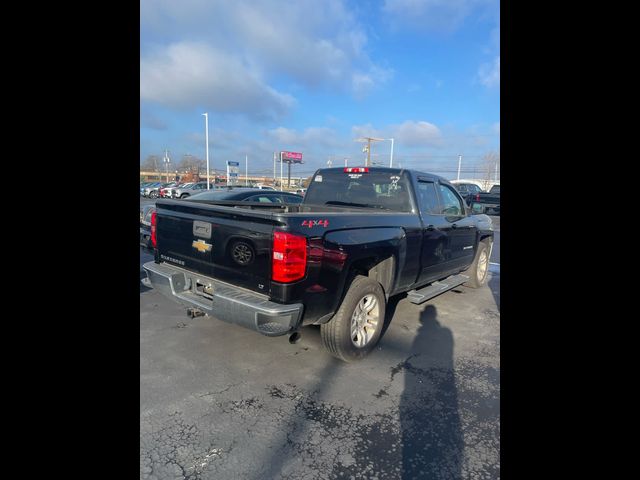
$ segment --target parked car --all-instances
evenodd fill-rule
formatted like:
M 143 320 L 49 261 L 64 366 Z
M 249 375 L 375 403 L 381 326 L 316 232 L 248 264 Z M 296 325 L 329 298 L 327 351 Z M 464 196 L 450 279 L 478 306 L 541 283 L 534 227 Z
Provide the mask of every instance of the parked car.
M 169 182 L 161 182 L 157 184 L 158 185 L 148 187 L 145 189 L 145 193 L 147 197 L 152 198 L 157 198 L 161 195 L 159 193 L 161 189 L 169 185 Z
M 382 167 L 347 167 L 316 170 L 302 204 L 223 202 L 193 199 L 183 202 L 157 200 L 156 213 L 152 217 L 154 260 L 143 265 L 147 275 L 143 283 L 185 307 L 190 316 L 213 315 L 220 320 L 237 324 L 269 336 L 292 334 L 297 339 L 301 326 L 319 325 L 323 345 L 329 353 L 344 361 L 360 359 L 374 349 L 383 332 L 387 299 L 406 292 L 409 300 L 417 305 L 461 284 L 476 288 L 486 283 L 494 233 L 491 218 L 485 215 L 469 215 L 462 198 L 450 182 L 438 176 L 412 170 Z
M 185 201 L 228 202 L 236 202 L 240 201 L 245 202 L 272 203 L 300 204 L 304 198 L 295 194 L 284 192 L 275 192 L 268 191 L 258 192 L 257 189 L 246 188 L 244 189 L 232 189 L 230 190 L 218 189 L 201 192 L 188 197 Z M 151 238 L 151 215 L 156 209 L 154 204 L 148 204 L 140 208 L 140 245 L 147 249 L 152 249 Z
M 468 181 L 464 181 L 453 181 L 451 182 L 461 195 L 466 202 L 467 206 L 471 206 L 471 200 L 476 194 L 484 192 L 480 184 L 476 182 Z
M 274 187 L 267 185 L 258 184 L 254 187 L 263 190 L 269 190 L 276 191 L 276 189 Z
M 165 198 L 178 198 L 176 195 L 176 191 L 179 189 L 184 189 L 188 188 L 194 184 L 194 182 L 189 182 L 185 183 L 181 183 L 173 187 L 170 187 L 165 194 Z
M 189 201 L 239 201 L 248 202 L 269 203 L 292 204 L 299 204 L 303 201 L 303 197 L 294 193 L 274 191 L 266 191 L 268 190 L 259 191 L 253 188 L 239 188 L 223 189 L 225 188 L 212 191 L 199 193 L 188 198 Z
M 167 184 L 159 189 L 159 196 L 163 198 L 168 198 L 169 196 L 170 189 L 178 185 L 178 184 L 179 183 L 174 181 Z
M 471 203 L 471 210 L 475 213 L 500 215 L 500 184 L 491 187 L 488 193 L 479 193 L 474 196 Z
M 160 183 L 158 182 L 146 182 L 140 185 L 140 194 L 143 196 L 147 196 L 147 189 L 158 185 Z
M 151 228 L 151 217 L 156 208 L 154 204 L 148 204 L 140 207 L 140 246 L 146 249 L 152 249 Z
M 298 194 L 304 196 L 306 192 L 306 189 L 304 188 L 300 188 L 296 190 L 296 194 Z
M 185 187 L 181 187 L 174 189 L 173 194 L 173 198 L 178 198 L 183 199 L 201 192 L 207 189 L 207 182 L 206 181 L 202 182 L 197 182 Z M 214 189 L 216 188 L 212 182 L 209 188 Z

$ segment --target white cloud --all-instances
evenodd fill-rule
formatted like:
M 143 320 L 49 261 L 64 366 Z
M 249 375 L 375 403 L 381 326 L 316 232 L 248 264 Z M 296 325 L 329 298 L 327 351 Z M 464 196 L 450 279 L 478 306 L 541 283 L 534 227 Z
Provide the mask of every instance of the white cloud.
M 490 63 L 486 63 L 481 65 L 478 72 L 479 82 L 486 86 L 490 88 L 495 87 L 499 87 L 500 83 L 500 57 L 499 55 Z
M 366 124 L 362 125 L 356 125 L 352 126 L 351 131 L 353 139 L 360 138 L 368 137 L 381 138 L 386 138 L 386 132 L 382 130 L 374 128 L 371 124 Z
M 162 119 L 154 115 L 149 112 L 142 111 L 140 121 L 141 125 L 147 128 L 155 130 L 167 130 L 168 126 Z
M 232 56 L 241 56 L 253 72 L 262 72 L 262 78 L 284 75 L 305 86 L 315 88 L 327 88 L 350 91 L 360 97 L 389 78 L 392 72 L 374 63 L 366 52 L 367 37 L 356 17 L 346 5 L 344 0 L 301 0 L 294 2 L 284 2 L 280 0 L 238 0 L 233 2 L 189 0 L 179 2 L 164 0 L 143 0 L 141 4 L 142 38 L 167 37 L 182 41 L 186 38 L 213 45 Z
M 279 92 L 264 83 L 255 72 L 250 70 L 236 57 L 201 43 L 181 42 L 169 46 L 159 53 L 142 58 L 140 65 L 140 92 L 141 100 L 154 102 L 172 107 L 183 108 L 191 108 L 195 107 L 210 108 L 220 112 L 244 113 L 251 116 L 276 118 L 285 113 L 292 107 L 295 101 L 293 97 Z
M 442 146 L 442 135 L 440 129 L 434 124 L 424 121 L 417 121 L 407 120 L 401 124 L 391 126 L 391 136 L 398 142 L 409 147 L 423 147 L 430 146 L 437 147 Z
M 318 147 L 334 147 L 338 146 L 342 143 L 337 134 L 333 129 L 326 127 L 310 127 L 301 132 L 283 127 L 279 127 L 268 131 L 268 136 L 282 146 L 305 147 L 317 148 Z

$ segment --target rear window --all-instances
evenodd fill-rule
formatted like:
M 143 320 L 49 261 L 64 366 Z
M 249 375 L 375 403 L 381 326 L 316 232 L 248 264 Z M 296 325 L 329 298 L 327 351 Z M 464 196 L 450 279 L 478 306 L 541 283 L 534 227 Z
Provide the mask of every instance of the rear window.
M 411 204 L 410 200 L 407 174 L 392 171 L 380 172 L 346 173 L 341 170 L 322 171 L 314 176 L 312 181 L 306 192 L 304 204 L 339 205 L 375 208 L 405 212 L 411 211 Z
M 494 185 L 496 186 L 491 187 L 490 192 L 491 193 L 500 193 L 500 186 L 498 185 Z

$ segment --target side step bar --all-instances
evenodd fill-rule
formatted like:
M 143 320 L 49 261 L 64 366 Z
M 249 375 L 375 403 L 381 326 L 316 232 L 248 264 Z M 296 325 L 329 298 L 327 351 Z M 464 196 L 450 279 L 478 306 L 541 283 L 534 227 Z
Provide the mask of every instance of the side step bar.
M 453 275 L 443 280 L 435 282 L 418 290 L 412 290 L 408 292 L 407 296 L 410 302 L 416 304 L 420 304 L 444 292 L 456 287 L 469 280 L 469 276 L 460 274 L 456 275 Z

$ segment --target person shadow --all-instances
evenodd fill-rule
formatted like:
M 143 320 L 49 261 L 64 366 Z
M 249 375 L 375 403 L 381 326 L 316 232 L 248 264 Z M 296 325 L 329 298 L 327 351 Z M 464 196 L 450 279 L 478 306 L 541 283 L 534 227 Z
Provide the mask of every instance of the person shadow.
M 453 355 L 454 342 L 451 330 L 441 325 L 437 318 L 437 308 L 432 305 L 427 305 L 420 315 L 420 326 L 411 349 L 411 355 L 392 371 L 392 376 L 401 370 L 405 371 L 405 386 L 399 403 L 402 444 L 402 479 L 444 479 L 453 480 L 461 478 L 464 445 L 459 412 L 458 397 L 455 379 Z

